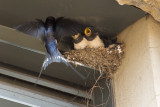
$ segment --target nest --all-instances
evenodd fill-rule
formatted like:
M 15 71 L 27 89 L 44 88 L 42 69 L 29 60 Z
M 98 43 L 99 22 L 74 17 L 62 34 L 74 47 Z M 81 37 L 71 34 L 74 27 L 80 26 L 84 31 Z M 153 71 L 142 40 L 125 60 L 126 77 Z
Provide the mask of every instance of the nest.
M 92 48 L 87 48 L 79 50 L 73 50 L 69 52 L 65 52 L 64 55 L 65 58 L 72 61 L 79 62 L 92 68 L 99 71 L 105 72 L 109 75 L 108 76 L 114 73 L 118 68 L 121 64 L 121 61 L 124 55 L 124 45 L 122 44 L 112 44 L 111 46 L 110 44 L 108 48 L 103 48 L 101 47 L 96 49 Z M 106 72 L 107 71 L 109 72 Z

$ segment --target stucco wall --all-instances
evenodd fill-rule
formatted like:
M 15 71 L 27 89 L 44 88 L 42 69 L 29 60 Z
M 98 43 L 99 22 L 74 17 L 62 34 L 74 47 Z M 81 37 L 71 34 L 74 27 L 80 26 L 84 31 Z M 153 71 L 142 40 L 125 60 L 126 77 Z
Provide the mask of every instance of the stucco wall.
M 125 43 L 125 57 L 120 67 L 117 72 L 114 76 L 114 83 L 115 99 L 116 107 L 158 107 L 160 106 L 159 102 L 160 96 L 160 87 L 159 83 L 160 77 L 160 66 L 159 68 L 160 62 L 160 31 L 160 24 L 154 20 L 151 16 L 146 16 L 141 19 L 132 25 L 130 26 L 121 33 L 118 36 L 118 40 Z

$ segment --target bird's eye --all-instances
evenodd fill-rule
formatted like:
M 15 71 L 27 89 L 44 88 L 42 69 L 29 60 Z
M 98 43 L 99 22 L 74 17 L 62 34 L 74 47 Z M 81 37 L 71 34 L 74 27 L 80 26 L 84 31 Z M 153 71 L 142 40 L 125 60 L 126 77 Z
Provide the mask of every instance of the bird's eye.
M 90 35 L 91 37 L 92 32 L 91 34 L 91 29 L 87 27 L 86 29 L 85 27 L 85 32 L 84 30 L 85 35 L 89 37 Z
M 73 39 L 77 39 L 80 35 L 79 33 L 77 34 L 72 36 Z

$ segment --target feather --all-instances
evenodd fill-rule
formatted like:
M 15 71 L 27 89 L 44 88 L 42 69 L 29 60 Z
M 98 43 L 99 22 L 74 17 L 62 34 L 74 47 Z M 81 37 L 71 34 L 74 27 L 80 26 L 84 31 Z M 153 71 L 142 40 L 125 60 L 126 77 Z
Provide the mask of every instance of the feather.
M 62 62 L 73 69 L 76 73 L 78 75 L 83 79 L 85 79 L 85 77 L 76 70 L 62 55 L 57 48 L 57 41 L 54 36 L 56 35 L 54 33 L 55 29 L 54 31 L 55 25 L 53 25 L 57 23 L 55 23 L 55 19 L 51 16 L 46 19 L 45 24 L 42 20 L 38 19 L 28 22 L 27 22 L 16 27 L 14 28 L 19 31 L 27 34 L 31 36 L 36 37 L 42 40 L 45 45 L 45 47 L 47 51 L 46 56 L 41 69 L 40 73 L 36 82 L 36 84 L 39 79 L 41 75 L 43 70 L 45 70 L 47 66 L 53 62 L 58 62 L 58 63 Z
M 60 49 L 62 51 L 69 51 L 73 49 L 74 49 L 73 43 L 73 39 L 72 37 L 73 35 L 77 35 L 79 32 L 80 34 L 83 33 L 85 26 L 85 24 L 83 24 L 75 20 L 67 18 L 59 17 L 58 19 L 57 17 L 55 24 L 56 24 L 55 27 L 56 25 L 55 30 L 55 38 L 57 39 L 58 45 L 58 49 Z M 68 48 L 63 48 L 66 47 Z
M 29 35 L 40 39 L 43 40 L 45 35 L 44 32 L 45 34 L 45 24 L 42 20 L 38 19 L 35 19 L 35 20 L 21 24 L 15 27 L 15 29 L 19 31 Z

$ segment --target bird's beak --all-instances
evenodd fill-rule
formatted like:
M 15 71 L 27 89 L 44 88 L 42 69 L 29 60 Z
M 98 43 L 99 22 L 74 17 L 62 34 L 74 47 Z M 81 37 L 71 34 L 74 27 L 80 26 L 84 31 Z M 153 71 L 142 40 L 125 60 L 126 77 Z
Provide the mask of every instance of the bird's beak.
M 75 41 L 80 35 L 79 32 L 78 34 L 72 36 L 72 37 Z
M 88 28 L 85 28 L 84 34 L 89 37 L 89 35 L 90 37 L 92 33 L 90 28 L 86 27 Z

